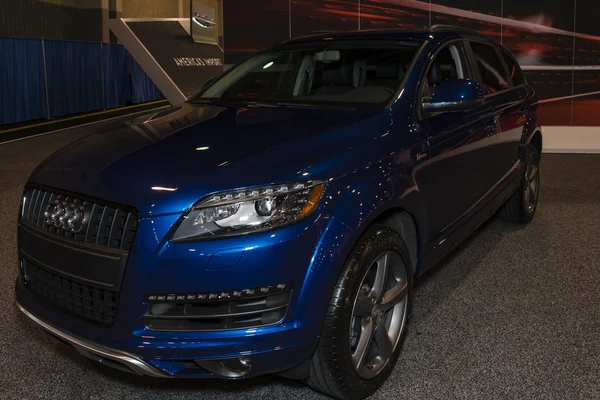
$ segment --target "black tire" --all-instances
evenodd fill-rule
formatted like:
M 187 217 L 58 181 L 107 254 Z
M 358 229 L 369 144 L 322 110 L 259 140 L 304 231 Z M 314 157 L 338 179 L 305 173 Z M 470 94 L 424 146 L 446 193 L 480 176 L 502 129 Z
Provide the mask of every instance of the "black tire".
M 310 362 L 309 375 L 305 382 L 314 389 L 337 399 L 349 400 L 364 399 L 378 390 L 390 374 L 398 358 L 406 332 L 406 323 L 410 314 L 412 287 L 412 271 L 409 253 L 406 245 L 399 234 L 386 226 L 376 224 L 369 228 L 356 245 L 350 254 L 336 284 L 325 319 L 318 347 Z M 363 379 L 356 371 L 352 362 L 350 339 L 350 327 L 354 304 L 364 278 L 378 256 L 387 251 L 393 251 L 400 255 L 406 269 L 408 295 L 405 297 L 406 305 L 404 327 L 400 332 L 400 336 L 389 360 L 376 376 L 370 379 Z
M 505 222 L 514 223 L 529 223 L 534 217 L 537 206 L 537 201 L 539 197 L 540 178 L 539 167 L 540 156 L 538 150 L 531 144 L 526 147 L 525 154 L 525 159 L 521 181 L 519 188 L 500 209 L 498 215 L 499 219 Z M 530 200 L 532 195 L 530 191 L 528 199 L 526 192 L 532 184 L 530 175 L 532 166 L 536 168 L 534 186 L 536 187 L 535 191 L 533 205 Z

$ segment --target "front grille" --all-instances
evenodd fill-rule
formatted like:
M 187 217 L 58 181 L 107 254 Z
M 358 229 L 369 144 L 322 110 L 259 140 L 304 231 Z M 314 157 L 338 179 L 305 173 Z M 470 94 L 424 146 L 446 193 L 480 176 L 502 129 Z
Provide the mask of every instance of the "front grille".
M 118 300 L 118 293 L 89 286 L 72 281 L 40 267 L 22 257 L 22 267 L 21 271 L 26 289 L 41 297 L 57 308 L 104 325 L 110 325 L 114 323 Z
M 77 241 L 120 250 L 130 250 L 138 226 L 139 220 L 136 214 L 123 209 L 59 193 L 52 192 L 37 188 L 28 188 L 25 193 L 21 211 L 21 219 L 50 233 Z M 46 224 L 44 214 L 48 205 L 55 200 L 60 200 L 67 203 L 85 207 L 88 211 L 87 222 L 81 232 L 75 233 Z
M 147 295 L 145 300 L 152 299 L 147 308 L 147 313 L 143 316 L 148 329 L 158 331 L 207 331 L 251 328 L 274 324 L 281 321 L 285 317 L 292 292 L 290 284 L 282 284 L 253 289 L 245 289 L 237 291 L 196 294 Z

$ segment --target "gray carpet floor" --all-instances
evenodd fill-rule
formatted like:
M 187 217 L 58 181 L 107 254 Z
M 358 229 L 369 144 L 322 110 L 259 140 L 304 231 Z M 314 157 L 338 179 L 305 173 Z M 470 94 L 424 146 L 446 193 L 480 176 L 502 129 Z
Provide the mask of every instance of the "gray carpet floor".
M 492 219 L 419 283 L 416 289 L 413 314 L 403 352 L 390 379 L 373 399 L 600 399 L 600 155 L 544 155 L 542 162 L 542 193 L 537 215 L 527 227 L 513 226 Z M 72 130 L 0 146 L 0 399 L 240 399 L 323 399 L 301 384 L 274 377 L 264 377 L 238 382 L 211 380 L 159 380 L 120 373 L 83 358 L 36 329 L 13 305 L 13 288 L 16 276 L 16 246 L 15 239 L 17 211 L 22 188 L 32 168 L 53 150 L 99 126 Z

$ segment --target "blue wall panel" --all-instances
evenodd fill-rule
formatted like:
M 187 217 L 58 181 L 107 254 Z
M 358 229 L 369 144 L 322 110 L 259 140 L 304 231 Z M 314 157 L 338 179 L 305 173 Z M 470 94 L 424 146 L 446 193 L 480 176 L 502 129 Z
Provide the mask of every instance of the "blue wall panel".
M 47 114 L 42 45 L 42 40 L 36 39 L 0 38 L 0 124 L 8 124 L 31 120 L 46 118 Z
M 131 55 L 129 55 L 132 86 L 132 98 L 134 104 L 156 100 L 163 97 L 160 91 Z
M 103 56 L 104 96 L 104 106 L 106 109 L 124 106 L 131 101 L 131 84 L 129 75 L 128 60 L 128 54 L 122 45 L 114 44 L 103 44 Z
M 75 42 L 67 41 L 46 40 L 45 45 L 49 100 L 51 117 L 56 117 L 102 109 L 103 103 L 102 67 L 103 67 L 102 47 L 100 43 Z

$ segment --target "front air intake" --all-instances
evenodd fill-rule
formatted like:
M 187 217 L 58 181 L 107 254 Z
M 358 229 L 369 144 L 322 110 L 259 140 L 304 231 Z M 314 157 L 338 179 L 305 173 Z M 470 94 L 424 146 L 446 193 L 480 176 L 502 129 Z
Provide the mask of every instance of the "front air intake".
M 160 331 L 209 331 L 252 328 L 274 324 L 281 321 L 286 314 L 292 292 L 290 284 L 281 284 L 252 289 L 244 289 L 222 292 L 191 294 L 169 294 L 147 295 L 145 299 L 148 303 L 147 313 L 143 315 L 146 326 L 149 330 Z
M 119 293 L 90 286 L 68 279 L 38 266 L 23 257 L 22 262 L 22 278 L 28 290 L 60 310 L 65 311 L 90 321 L 109 326 L 113 324 L 115 319 L 118 301 Z

